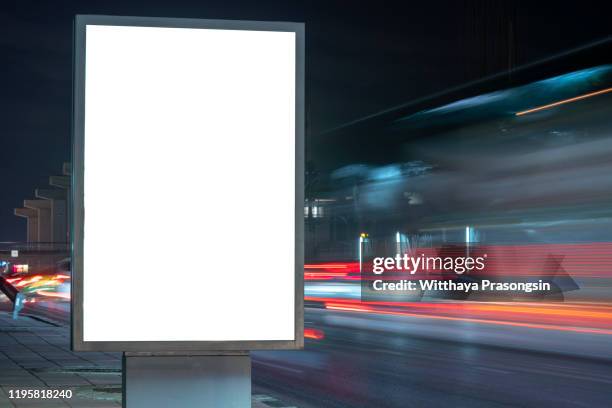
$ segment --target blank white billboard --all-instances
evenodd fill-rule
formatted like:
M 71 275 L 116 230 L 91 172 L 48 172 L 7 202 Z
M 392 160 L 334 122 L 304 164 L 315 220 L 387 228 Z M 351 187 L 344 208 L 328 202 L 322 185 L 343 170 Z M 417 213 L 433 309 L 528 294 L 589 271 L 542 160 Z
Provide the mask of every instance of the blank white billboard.
M 83 195 L 82 264 L 79 298 L 82 342 L 215 342 L 296 341 L 296 318 L 296 32 L 282 31 L 85 24 L 83 155 L 82 191 Z

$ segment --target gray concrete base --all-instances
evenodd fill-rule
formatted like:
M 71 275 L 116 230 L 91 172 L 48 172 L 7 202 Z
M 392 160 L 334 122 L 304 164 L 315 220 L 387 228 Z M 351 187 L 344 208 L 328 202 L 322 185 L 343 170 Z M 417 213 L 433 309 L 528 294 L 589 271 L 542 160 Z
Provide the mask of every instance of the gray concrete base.
M 143 356 L 126 354 L 123 358 L 123 407 L 128 408 L 165 408 L 170 407 L 193 408 L 251 408 L 251 361 L 249 355 L 193 355 L 183 356 L 167 355 Z

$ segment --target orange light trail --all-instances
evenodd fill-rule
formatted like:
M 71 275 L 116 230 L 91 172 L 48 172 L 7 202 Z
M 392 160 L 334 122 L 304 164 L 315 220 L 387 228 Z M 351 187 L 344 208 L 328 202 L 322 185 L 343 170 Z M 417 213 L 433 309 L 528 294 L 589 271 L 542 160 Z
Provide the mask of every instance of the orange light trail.
M 325 338 L 324 333 L 322 330 L 311 328 L 304 328 L 304 337 L 317 340 L 321 340 Z
M 347 272 L 319 272 L 315 273 L 311 272 L 305 272 L 304 275 L 304 279 L 307 280 L 328 280 L 336 278 L 347 278 Z
M 39 295 L 47 297 L 52 297 L 66 299 L 70 299 L 70 293 L 55 292 L 51 292 L 43 290 L 39 290 L 35 292 Z
M 43 279 L 43 277 L 39 275 L 35 275 L 37 276 L 34 276 L 30 279 L 23 280 L 16 284 L 14 285 L 17 287 L 22 287 L 29 284 L 34 283 L 42 279 Z
M 498 302 L 487 303 L 477 302 L 401 302 L 375 301 L 363 302 L 353 299 L 344 299 L 317 297 L 305 297 L 306 301 L 318 302 L 323 304 L 327 309 L 378 314 L 386 314 L 437 319 L 456 320 L 546 329 L 579 332 L 605 334 L 612 334 L 612 307 L 607 304 L 541 303 L 518 302 L 514 303 Z
M 347 306 L 342 304 L 329 302 L 325 304 L 325 308 L 331 310 L 359 312 L 367 312 L 377 314 L 405 316 L 444 320 L 470 322 L 474 323 L 491 324 L 551 330 L 565 331 L 583 333 L 599 334 L 612 335 L 612 330 L 605 329 L 578 327 L 572 327 L 549 324 L 545 324 L 518 322 L 499 320 L 483 319 L 463 317 L 446 316 L 436 315 L 426 315 L 401 311 L 386 310 L 378 309 L 366 306 L 356 305 Z
M 481 311 L 492 312 L 504 312 L 512 314 L 526 314 L 543 315 L 589 317 L 605 320 L 612 322 L 612 312 L 609 307 L 599 306 L 604 311 L 598 310 L 579 310 L 582 309 L 597 309 L 597 305 L 563 304 L 546 303 L 548 304 L 519 303 L 481 302 L 444 303 L 408 302 L 377 301 L 361 302 L 357 300 L 314 297 L 306 297 L 304 300 L 324 303 L 337 302 L 342 302 L 343 304 L 375 306 L 385 306 L 432 310 L 442 311 L 473 312 Z
M 612 87 L 601 90 L 570 98 L 530 109 L 515 113 L 516 116 L 520 116 L 531 113 L 547 109 L 561 105 L 577 101 L 591 97 L 607 93 L 612 92 Z
M 331 263 L 311 264 L 304 264 L 304 280 L 331 280 L 333 279 L 350 280 L 360 279 L 358 276 L 350 276 L 351 273 L 359 273 L 359 262 L 353 262 L 345 263 L 339 262 L 329 262 Z
M 351 266 L 350 264 L 336 263 L 331 263 L 327 264 L 305 264 L 304 267 L 306 269 L 347 269 Z

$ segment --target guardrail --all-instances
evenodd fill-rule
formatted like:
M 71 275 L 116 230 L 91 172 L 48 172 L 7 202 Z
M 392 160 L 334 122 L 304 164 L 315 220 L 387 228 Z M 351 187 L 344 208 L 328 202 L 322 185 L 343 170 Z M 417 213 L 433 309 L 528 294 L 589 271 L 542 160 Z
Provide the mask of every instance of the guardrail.
M 25 296 L 21 293 L 9 282 L 4 277 L 0 276 L 0 289 L 9 299 L 13 304 L 13 310 L 12 315 L 13 319 L 17 319 L 20 311 L 24 307 Z
M 59 242 L 0 242 L 0 253 L 5 252 L 9 253 L 13 250 L 22 251 L 40 251 L 44 252 L 49 251 L 70 251 L 70 244 L 62 242 L 58 243 Z

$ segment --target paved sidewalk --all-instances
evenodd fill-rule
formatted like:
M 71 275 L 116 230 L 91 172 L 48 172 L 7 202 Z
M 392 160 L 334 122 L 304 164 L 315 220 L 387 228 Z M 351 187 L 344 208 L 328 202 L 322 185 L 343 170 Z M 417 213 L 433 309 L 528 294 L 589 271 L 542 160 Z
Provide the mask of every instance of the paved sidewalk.
M 62 407 L 87 408 L 108 408 L 121 406 L 121 353 L 90 352 L 78 353 L 70 351 L 70 340 L 69 327 L 31 315 L 21 315 L 18 320 L 13 320 L 9 312 L 0 311 L 0 408 L 9 407 L 26 407 L 39 408 Z M 54 399 L 26 399 L 8 398 L 18 390 L 72 390 L 72 398 Z M 252 397 L 252 408 L 286 407 L 286 405 L 272 397 L 260 394 Z
M 95 352 L 75 353 L 70 350 L 68 327 L 57 325 L 50 321 L 38 320 L 29 316 L 22 316 L 17 320 L 13 320 L 7 312 L 0 312 L 0 407 L 113 407 L 121 406 L 121 353 L 99 353 Z M 17 390 L 71 390 L 73 394 L 71 399 L 9 399 L 9 395 Z

